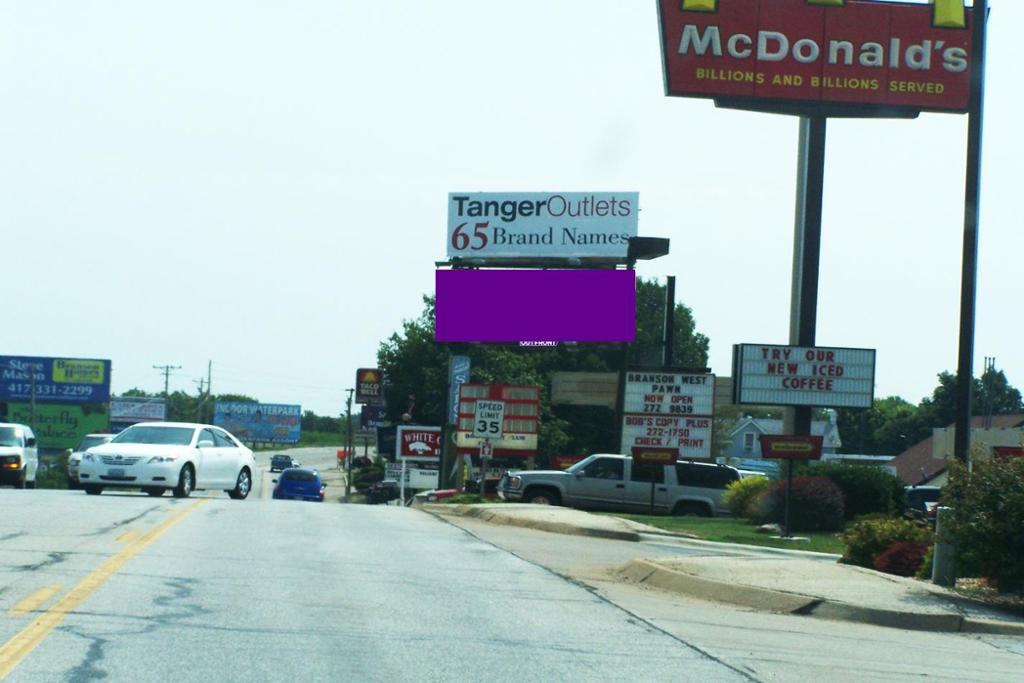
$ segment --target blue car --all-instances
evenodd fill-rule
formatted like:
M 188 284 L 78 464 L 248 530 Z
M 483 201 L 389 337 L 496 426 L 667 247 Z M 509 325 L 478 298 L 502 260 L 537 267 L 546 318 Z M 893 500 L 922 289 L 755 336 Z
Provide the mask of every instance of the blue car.
M 281 474 L 279 478 L 274 480 L 276 484 L 273 493 L 273 499 L 287 499 L 306 500 L 323 503 L 325 495 L 325 485 L 317 469 L 307 468 L 286 468 Z

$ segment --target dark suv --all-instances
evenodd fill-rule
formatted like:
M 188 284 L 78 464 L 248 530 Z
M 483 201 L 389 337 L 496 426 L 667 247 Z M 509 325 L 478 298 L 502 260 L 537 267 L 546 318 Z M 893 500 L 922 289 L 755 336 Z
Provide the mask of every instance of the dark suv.
M 282 454 L 276 454 L 271 457 L 270 464 L 270 472 L 282 471 L 288 468 L 299 466 L 299 462 L 293 459 L 291 456 Z

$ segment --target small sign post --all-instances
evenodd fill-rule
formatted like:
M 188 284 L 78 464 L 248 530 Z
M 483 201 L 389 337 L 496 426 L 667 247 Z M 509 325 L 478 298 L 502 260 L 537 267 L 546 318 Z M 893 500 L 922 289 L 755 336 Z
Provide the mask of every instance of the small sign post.
M 487 465 L 493 454 L 493 447 L 490 441 L 492 438 L 498 440 L 502 439 L 504 431 L 503 427 L 504 421 L 505 401 L 477 400 L 472 436 L 485 439 L 480 446 L 480 476 L 479 493 L 482 499 L 485 493 Z
M 661 466 L 670 465 L 676 462 L 677 458 L 677 451 L 673 449 L 666 449 L 635 447 L 632 450 L 633 459 L 632 464 L 634 469 L 639 465 Z M 655 488 L 657 481 L 657 476 L 651 471 L 650 484 L 651 482 L 650 499 L 650 514 L 653 515 L 655 511 Z
M 791 497 L 794 460 L 816 460 L 821 458 L 822 451 L 823 437 L 817 436 L 788 436 L 760 435 L 760 441 L 763 458 L 787 460 L 787 481 L 785 503 L 783 538 L 791 538 L 790 527 L 790 503 Z

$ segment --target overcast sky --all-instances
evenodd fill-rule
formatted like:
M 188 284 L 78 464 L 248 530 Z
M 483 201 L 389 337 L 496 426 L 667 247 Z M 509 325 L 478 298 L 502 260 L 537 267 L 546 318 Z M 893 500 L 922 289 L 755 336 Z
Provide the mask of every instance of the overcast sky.
M 298 403 L 321 414 L 338 414 L 357 367 L 374 366 L 378 343 L 422 310 L 421 296 L 433 290 L 434 261 L 444 259 L 447 192 L 479 190 L 554 191 L 627 190 L 640 192 L 640 235 L 671 237 L 672 255 L 639 267 L 643 277 L 677 276 L 677 292 L 711 342 L 712 371 L 729 375 L 732 344 L 787 342 L 798 123 L 788 117 L 718 110 L 707 100 L 664 97 L 655 0 L 450 0 L 90 2 L 3 0 L 0 4 L 0 82 L 4 103 L 0 136 L 0 212 L 5 289 L 0 354 L 110 358 L 114 389 L 162 390 L 163 378 L 152 365 L 180 365 L 170 388 L 192 391 L 213 360 L 213 391 L 246 393 L 266 402 Z M 932 392 L 939 371 L 956 369 L 967 117 L 927 113 L 914 121 L 830 121 L 817 344 L 878 349 L 876 398 L 897 394 L 915 403 Z M 1022 267 L 1020 31 L 1024 24 L 1024 2 L 994 0 L 990 35 L 975 369 L 992 355 L 1014 385 L 1024 385 L 1020 313 Z

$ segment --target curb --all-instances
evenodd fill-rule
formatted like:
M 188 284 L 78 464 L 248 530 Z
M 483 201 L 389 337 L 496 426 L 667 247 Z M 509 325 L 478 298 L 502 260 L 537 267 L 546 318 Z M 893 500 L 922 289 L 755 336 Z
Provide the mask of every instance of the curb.
M 484 507 L 476 507 L 464 505 L 425 504 L 419 507 L 430 514 L 476 518 L 486 522 L 501 525 L 527 528 L 561 534 L 635 542 L 639 542 L 642 534 L 632 531 L 624 531 L 595 527 L 582 526 L 570 523 L 525 518 Z
M 618 575 L 632 582 L 705 600 L 732 604 L 757 610 L 868 624 L 899 629 L 938 632 L 958 632 L 997 635 L 1024 635 L 1024 624 L 989 620 L 966 618 L 958 614 L 940 614 L 918 613 L 871 608 L 830 601 L 806 595 L 725 583 L 699 577 L 666 568 L 648 560 L 634 560 L 617 570 Z

